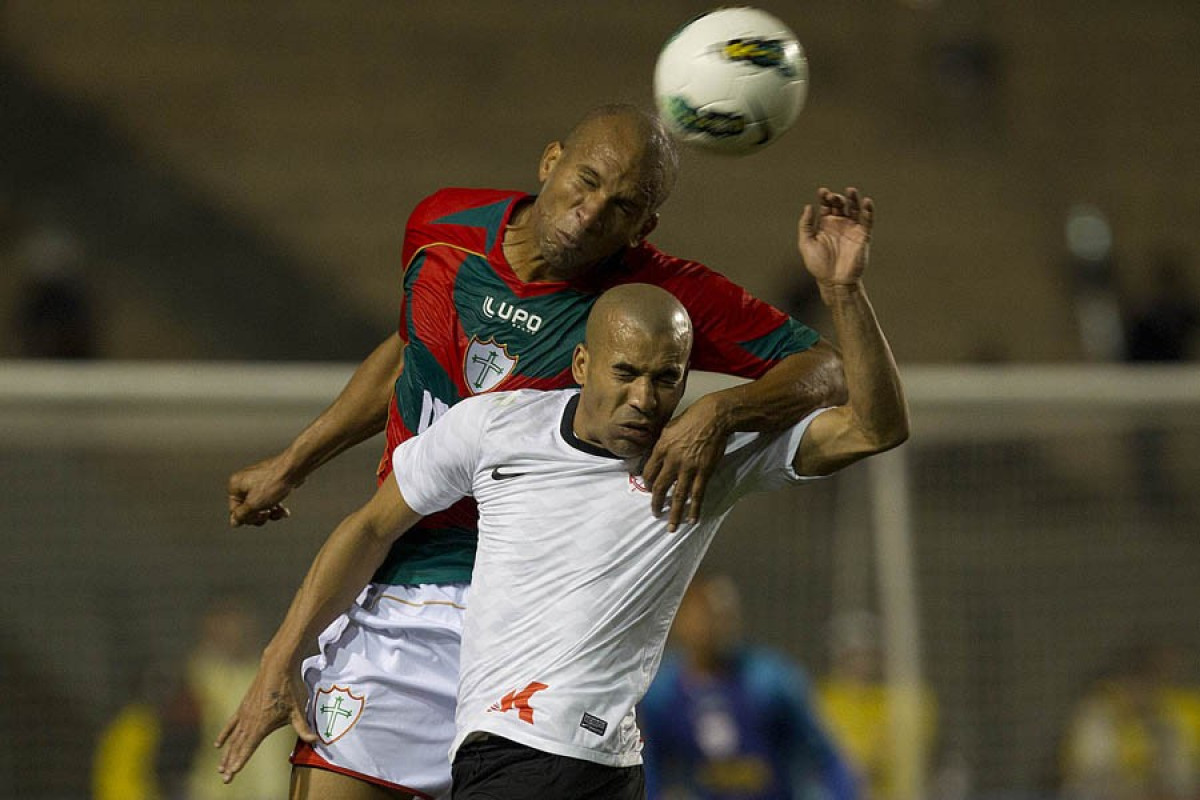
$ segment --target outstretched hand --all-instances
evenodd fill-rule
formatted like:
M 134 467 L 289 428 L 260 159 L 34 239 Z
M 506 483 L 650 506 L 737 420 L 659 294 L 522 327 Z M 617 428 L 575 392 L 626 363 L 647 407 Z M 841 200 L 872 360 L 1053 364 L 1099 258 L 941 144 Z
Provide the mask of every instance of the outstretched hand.
M 835 285 L 853 284 L 860 280 L 866 265 L 874 213 L 874 205 L 871 197 L 861 197 L 856 187 L 847 188 L 844 196 L 823 187 L 818 190 L 818 210 L 806 204 L 799 222 L 799 250 L 807 268 L 822 288 Z
M 229 478 L 227 489 L 231 528 L 246 525 L 262 526 L 268 522 L 287 518 L 291 513 L 281 504 L 295 486 L 284 477 L 281 455 L 254 464 L 236 472 Z
M 226 748 L 217 767 L 223 781 L 227 785 L 245 765 L 267 735 L 289 723 L 301 739 L 310 744 L 316 743 L 318 738 L 307 722 L 305 712 L 307 693 L 300 681 L 297 669 L 279 670 L 265 666 L 260 667 L 252 685 L 247 691 L 237 711 L 221 731 L 214 743 L 217 748 Z

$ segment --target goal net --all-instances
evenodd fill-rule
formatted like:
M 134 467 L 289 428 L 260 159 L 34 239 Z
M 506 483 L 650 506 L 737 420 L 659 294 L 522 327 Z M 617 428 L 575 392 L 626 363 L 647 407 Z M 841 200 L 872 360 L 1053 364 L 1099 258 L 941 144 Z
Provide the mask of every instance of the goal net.
M 913 367 L 902 370 L 914 418 L 911 442 L 817 483 L 744 501 L 717 537 L 705 567 L 730 573 L 743 589 L 747 635 L 796 659 L 819 687 L 854 637 L 877 644 L 890 717 L 882 736 L 894 769 L 890 791 L 893 797 L 1056 797 L 1062 740 L 1074 706 L 1119 651 L 1141 641 L 1168 645 L 1184 656 L 1173 680 L 1195 686 L 1200 645 L 1200 377 L 1190 368 L 1016 367 Z M 185 679 L 213 607 L 236 597 L 253 620 L 252 654 L 278 622 L 312 556 L 339 519 L 371 496 L 381 440 L 364 443 L 318 471 L 290 500 L 292 519 L 262 528 L 228 529 L 224 483 L 232 470 L 275 453 L 335 396 L 351 373 L 351 366 L 180 364 L 49 364 L 8 362 L 0 366 L 0 523 L 6 540 L 0 570 L 5 591 L 0 667 L 5 692 L 0 755 L 0 797 L 47 798 L 86 796 L 98 741 L 134 700 L 161 712 L 169 735 L 172 689 Z M 695 375 L 693 393 L 717 384 Z

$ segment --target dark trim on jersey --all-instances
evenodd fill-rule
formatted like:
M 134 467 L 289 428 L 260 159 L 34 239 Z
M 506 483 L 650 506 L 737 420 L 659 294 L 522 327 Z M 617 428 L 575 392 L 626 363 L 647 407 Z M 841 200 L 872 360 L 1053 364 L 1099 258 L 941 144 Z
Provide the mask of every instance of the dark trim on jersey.
M 567 444 L 576 449 L 591 455 L 618 460 L 624 460 L 606 449 L 580 439 L 574 432 L 573 427 L 580 396 L 577 392 L 568 402 L 563 413 L 560 426 L 560 433 Z

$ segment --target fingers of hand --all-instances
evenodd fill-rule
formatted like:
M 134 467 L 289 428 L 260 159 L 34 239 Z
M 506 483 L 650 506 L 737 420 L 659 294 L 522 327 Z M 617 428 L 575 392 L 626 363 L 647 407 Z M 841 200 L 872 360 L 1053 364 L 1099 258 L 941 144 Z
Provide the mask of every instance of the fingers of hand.
M 256 527 L 261 527 L 269 521 L 276 521 L 290 517 L 290 511 L 279 503 L 264 509 L 256 509 L 246 503 L 232 510 L 230 516 L 230 524 L 232 528 L 244 525 L 252 525 Z
M 648 483 L 646 484 L 652 490 L 651 505 L 652 514 L 656 517 L 661 516 L 664 510 L 668 493 L 676 482 L 676 471 L 672 470 L 668 472 L 661 473 L 652 485 Z
M 310 726 L 304 713 L 298 708 L 294 707 L 290 714 L 290 719 L 291 725 L 298 737 L 309 744 L 313 744 L 317 742 L 318 738 Z
M 812 205 L 806 204 L 803 209 L 800 219 L 799 225 L 800 241 L 802 242 L 807 238 L 811 238 L 815 236 L 819 226 L 818 222 L 819 218 L 814 214 Z
M 644 482 L 647 487 L 653 489 L 664 464 L 663 449 L 657 445 L 656 446 L 642 468 L 642 477 Z
M 699 520 L 702 508 L 706 486 L 706 476 L 701 472 L 697 472 L 692 484 L 687 520 L 689 524 L 696 524 Z
M 869 197 L 864 197 L 861 206 L 861 211 L 859 219 L 860 223 L 869 231 L 873 225 L 874 207 L 873 200 Z
M 853 220 L 858 220 L 860 212 L 860 197 L 857 189 L 853 187 L 847 187 L 845 197 L 845 213 L 847 217 Z
M 675 532 L 683 521 L 690 502 L 693 502 L 692 493 L 694 477 L 694 472 L 689 470 L 679 476 L 671 502 L 671 509 L 668 524 L 668 531 Z

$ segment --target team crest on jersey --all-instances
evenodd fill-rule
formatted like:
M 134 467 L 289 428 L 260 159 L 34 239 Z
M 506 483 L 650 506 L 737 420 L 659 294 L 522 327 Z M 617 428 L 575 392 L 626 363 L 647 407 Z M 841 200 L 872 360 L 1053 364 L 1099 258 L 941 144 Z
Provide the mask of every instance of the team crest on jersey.
M 473 394 L 485 393 L 493 389 L 512 373 L 520 357 L 509 355 L 506 345 L 496 343 L 492 337 L 482 342 L 474 336 L 468 346 L 463 365 L 464 379 L 469 390 Z
M 629 477 L 630 490 L 642 493 L 649 493 L 650 491 L 644 479 L 641 475 L 631 475 Z
M 348 688 L 335 685 L 331 687 L 318 689 L 313 701 L 313 716 L 317 735 L 327 744 L 332 744 L 351 730 L 360 718 L 365 707 L 365 695 L 356 695 Z

